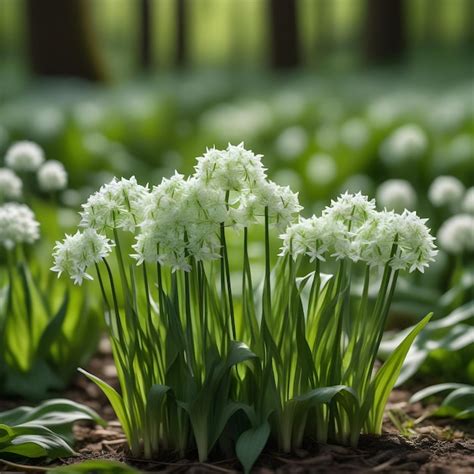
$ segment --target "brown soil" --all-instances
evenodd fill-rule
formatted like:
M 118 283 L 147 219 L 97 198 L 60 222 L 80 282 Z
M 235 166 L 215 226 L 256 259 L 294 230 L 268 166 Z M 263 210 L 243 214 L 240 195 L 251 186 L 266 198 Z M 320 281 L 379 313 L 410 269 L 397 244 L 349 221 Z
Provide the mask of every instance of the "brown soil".
M 362 436 L 357 449 L 333 445 L 320 445 L 308 443 L 304 448 L 289 456 L 269 449 L 262 454 L 254 469 L 256 474 L 285 473 L 291 474 L 308 473 L 358 473 L 373 472 L 410 473 L 414 472 L 439 474 L 448 473 L 474 473 L 474 423 L 428 417 L 434 407 L 407 403 L 411 392 L 404 390 L 396 390 L 392 393 L 384 422 L 384 434 L 380 436 Z M 105 397 L 96 386 L 79 375 L 64 396 L 86 404 L 94 409 L 108 421 L 107 428 L 78 425 L 75 429 L 78 457 L 59 460 L 55 464 L 70 464 L 89 459 L 110 459 L 129 463 L 141 471 L 176 473 L 228 473 L 239 472 L 239 465 L 236 459 L 219 460 L 203 464 L 196 461 L 191 452 L 188 459 L 179 460 L 168 458 L 152 462 L 128 457 L 124 436 Z M 88 370 L 104 379 L 113 386 L 117 386 L 115 371 L 108 346 L 104 341 L 98 355 L 92 360 Z M 0 400 L 0 410 L 21 404 L 20 400 L 10 401 Z M 3 466 L 0 460 L 0 473 L 23 471 L 9 466 Z M 32 464 L 27 472 L 36 472 Z

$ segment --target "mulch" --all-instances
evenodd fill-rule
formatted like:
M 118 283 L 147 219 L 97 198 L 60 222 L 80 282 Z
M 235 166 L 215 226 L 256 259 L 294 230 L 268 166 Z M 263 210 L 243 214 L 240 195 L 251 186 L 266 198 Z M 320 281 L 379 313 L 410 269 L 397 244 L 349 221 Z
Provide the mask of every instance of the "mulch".
M 269 448 L 262 455 L 254 467 L 255 474 L 286 474 L 319 473 L 338 474 L 374 472 L 443 474 L 448 473 L 474 473 L 474 423 L 429 417 L 435 406 L 424 407 L 418 403 L 409 405 L 410 390 L 394 390 L 387 406 L 383 436 L 362 436 L 358 447 L 354 448 L 332 445 L 325 445 L 308 442 L 303 449 L 289 455 L 277 452 Z M 96 410 L 109 423 L 106 427 L 79 425 L 75 427 L 77 457 L 58 460 L 53 465 L 70 464 L 90 459 L 107 459 L 125 462 L 144 472 L 185 473 L 229 473 L 240 472 L 237 459 L 213 460 L 207 463 L 198 463 L 194 453 L 189 453 L 189 459 L 176 459 L 171 456 L 155 461 L 129 458 L 124 436 L 111 408 L 102 392 L 84 377 L 79 375 L 64 396 L 87 405 Z M 106 340 L 104 340 L 96 357 L 91 362 L 87 369 L 117 388 L 116 373 Z M 0 411 L 22 404 L 22 400 L 0 400 Z M 3 466 L 0 460 L 0 472 L 22 472 L 11 467 Z M 33 462 L 28 472 L 35 472 Z

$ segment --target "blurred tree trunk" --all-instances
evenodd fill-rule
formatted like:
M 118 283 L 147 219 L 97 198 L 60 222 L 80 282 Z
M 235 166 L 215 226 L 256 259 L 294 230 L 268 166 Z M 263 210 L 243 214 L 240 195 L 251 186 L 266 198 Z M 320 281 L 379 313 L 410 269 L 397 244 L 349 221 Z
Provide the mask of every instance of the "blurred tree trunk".
M 317 0 L 316 7 L 316 44 L 318 53 L 328 52 L 332 44 L 333 18 L 333 4 L 331 0 Z
M 71 76 L 78 77 L 93 81 L 104 81 L 106 77 L 105 67 L 99 52 L 98 43 L 93 28 L 92 22 L 91 3 L 87 0 L 26 0 L 27 34 L 27 46 L 32 70 L 35 74 L 47 76 Z
M 152 13 L 153 15 L 152 9 L 151 0 L 139 0 L 139 60 L 141 69 L 148 72 L 152 67 L 153 63 L 152 52 Z
M 277 69 L 287 69 L 297 67 L 300 61 L 299 39 L 298 34 L 296 0 L 269 0 L 270 14 L 271 61 L 271 65 Z
M 185 66 L 188 60 L 187 41 L 187 15 L 186 0 L 176 0 L 176 41 L 175 64 L 179 69 Z
M 367 0 L 365 51 L 367 59 L 371 62 L 375 63 L 396 61 L 402 57 L 406 48 L 405 11 L 404 0 Z

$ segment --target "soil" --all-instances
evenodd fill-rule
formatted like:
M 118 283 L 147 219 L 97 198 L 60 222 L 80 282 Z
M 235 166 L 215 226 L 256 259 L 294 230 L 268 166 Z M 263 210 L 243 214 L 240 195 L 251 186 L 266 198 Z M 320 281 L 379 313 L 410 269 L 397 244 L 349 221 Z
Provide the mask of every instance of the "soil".
M 408 404 L 411 392 L 407 390 L 394 390 L 387 407 L 382 436 L 362 436 L 357 449 L 347 447 L 309 443 L 302 449 L 291 455 L 282 454 L 271 449 L 265 450 L 252 471 L 256 474 L 279 473 L 283 474 L 318 473 L 338 474 L 374 472 L 407 473 L 417 472 L 438 474 L 451 473 L 474 473 L 474 423 L 429 417 L 436 406 L 423 407 L 420 403 Z M 125 439 L 108 401 L 98 388 L 82 376 L 78 376 L 64 396 L 85 404 L 96 410 L 108 423 L 107 427 L 80 425 L 75 427 L 77 457 L 56 461 L 53 465 L 70 464 L 90 459 L 108 459 L 125 462 L 144 472 L 187 473 L 229 473 L 240 472 L 237 459 L 218 460 L 207 463 L 198 463 L 191 452 L 188 459 L 166 458 L 156 462 L 128 457 Z M 104 379 L 113 386 L 117 387 L 116 373 L 106 340 L 104 340 L 98 354 L 90 363 L 88 370 Z M 36 468 L 33 464 L 19 468 L 3 465 L 0 460 L 0 473 L 15 472 L 44 472 L 46 465 Z M 23 403 L 19 400 L 0 400 L 0 411 Z

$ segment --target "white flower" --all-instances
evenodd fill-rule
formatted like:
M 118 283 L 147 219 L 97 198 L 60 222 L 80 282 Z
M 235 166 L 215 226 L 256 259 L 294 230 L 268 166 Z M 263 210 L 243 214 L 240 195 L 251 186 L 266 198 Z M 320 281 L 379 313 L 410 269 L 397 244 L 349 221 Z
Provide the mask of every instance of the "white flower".
M 36 171 L 44 161 L 44 153 L 40 146 L 33 142 L 27 141 L 22 141 L 14 143 L 7 151 L 5 158 L 5 163 L 8 167 L 20 172 Z
M 318 260 L 325 261 L 325 254 L 328 250 L 327 243 L 327 231 L 326 226 L 327 220 L 313 216 L 308 219 L 300 218 L 299 222 L 294 223 L 287 228 L 285 233 L 280 236 L 283 241 L 280 256 L 291 254 L 295 259 L 300 255 L 306 255 L 310 257 L 310 261 Z
M 91 195 L 86 203 L 82 205 L 83 209 L 81 213 L 82 218 L 80 225 L 86 228 L 90 227 L 100 232 L 110 228 L 118 228 L 127 231 L 133 231 L 138 221 L 141 217 L 144 211 L 144 204 L 147 198 L 148 192 L 148 188 L 137 184 L 135 177 L 128 179 L 123 178 L 119 180 L 115 178 L 109 183 L 102 186 L 99 191 Z
M 346 191 L 345 193 L 340 195 L 336 201 L 332 200 L 330 206 L 325 208 L 323 215 L 332 220 L 342 222 L 349 230 L 353 232 L 368 219 L 373 212 L 375 212 L 375 200 L 370 200 L 359 192 L 355 194 L 351 194 Z
M 22 193 L 22 182 L 20 178 L 11 170 L 7 168 L 0 168 L 0 199 L 17 199 L 21 197 Z
M 416 206 L 417 197 L 416 193 L 412 185 L 408 181 L 399 179 L 392 179 L 384 182 L 378 187 L 376 195 L 378 204 L 383 207 L 389 210 L 394 210 L 397 212 L 401 212 L 405 209 L 412 209 Z
M 462 204 L 462 210 L 470 214 L 474 214 L 474 187 L 469 187 L 471 188 L 468 188 L 463 199 Z
M 310 183 L 324 185 L 333 181 L 337 174 L 337 166 L 335 160 L 329 155 L 323 153 L 319 153 L 312 156 L 308 161 L 306 167 L 306 173 Z
M 30 244 L 39 239 L 39 224 L 30 208 L 26 204 L 8 203 L 0 207 L 0 244 L 9 249 L 14 248 L 17 244 L 26 243 Z
M 66 238 L 61 242 L 57 242 L 53 253 L 54 261 L 54 265 L 51 270 L 58 273 L 58 277 L 64 272 L 69 275 L 75 284 L 81 284 L 84 279 L 92 280 L 93 278 L 87 271 L 88 267 L 95 263 L 98 263 L 109 255 L 113 247 L 114 243 L 105 236 L 97 233 L 94 229 L 89 228 L 82 232 L 78 231 L 73 235 L 66 235 Z
M 397 256 L 399 261 L 403 263 L 399 266 L 411 272 L 418 270 L 423 273 L 425 267 L 429 267 L 429 263 L 433 261 L 438 252 L 434 243 L 434 238 L 430 233 L 430 229 L 425 225 L 428 219 L 423 219 L 416 215 L 416 212 L 412 212 L 405 210 L 401 215 L 397 215 L 395 222 L 398 247 L 399 250 Z M 395 259 L 392 265 L 396 265 L 397 259 Z
M 440 246 L 449 253 L 456 254 L 460 254 L 466 252 L 470 252 L 474 251 L 474 216 L 466 214 L 459 214 L 450 218 L 443 223 L 438 232 L 438 238 Z
M 438 176 L 432 183 L 428 191 L 428 195 L 429 199 L 434 206 L 439 207 L 449 205 L 455 205 L 461 201 L 465 190 L 464 186 L 460 180 L 452 176 Z
M 264 215 L 266 207 L 268 211 L 269 222 L 281 230 L 284 230 L 290 223 L 295 221 L 298 216 L 299 211 L 303 209 L 298 200 L 298 193 L 293 193 L 288 186 L 280 186 L 270 180 L 262 184 L 254 190 L 257 202 L 261 207 L 261 215 Z
M 413 159 L 418 159 L 425 154 L 428 146 L 428 140 L 423 130 L 418 126 L 414 124 L 407 124 L 395 130 L 382 144 L 380 148 L 380 154 L 383 161 L 390 165 L 395 165 Z
M 50 192 L 62 190 L 66 188 L 68 179 L 67 173 L 62 163 L 58 161 L 54 160 L 48 160 L 40 167 L 37 173 L 37 177 L 40 189 L 46 192 Z
M 307 147 L 308 143 L 308 134 L 301 126 L 293 126 L 284 130 L 276 139 L 275 146 L 277 152 L 284 160 L 293 160 L 303 153 Z
M 251 151 L 245 149 L 243 143 L 235 146 L 229 144 L 227 150 L 208 149 L 202 157 L 198 157 L 194 177 L 203 182 L 210 187 L 218 188 L 224 191 L 240 191 L 243 189 L 252 189 L 266 178 L 265 169 L 261 162 L 262 155 L 256 155 Z

